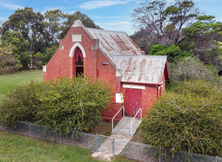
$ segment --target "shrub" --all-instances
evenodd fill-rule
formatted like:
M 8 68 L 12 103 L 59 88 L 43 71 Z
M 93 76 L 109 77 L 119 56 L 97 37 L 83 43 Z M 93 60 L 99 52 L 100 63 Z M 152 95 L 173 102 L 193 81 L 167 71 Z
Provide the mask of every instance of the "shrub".
M 185 81 L 181 83 L 175 88 L 174 92 L 167 93 L 156 102 L 147 113 L 148 117 L 143 119 L 143 122 L 141 126 L 143 133 L 142 132 L 145 143 L 156 146 L 160 146 L 166 148 L 170 148 L 171 153 L 174 153 L 178 151 L 187 151 L 192 153 L 196 153 L 214 155 L 220 156 L 222 152 L 222 117 L 221 119 L 222 111 L 222 89 L 209 82 L 197 81 L 191 82 Z
M 168 62 L 172 63 L 176 61 L 185 57 L 191 56 L 191 54 L 190 53 L 186 51 L 182 51 L 179 46 L 174 45 L 176 44 L 169 46 L 165 46 L 161 44 L 155 44 L 157 45 L 153 45 L 148 55 L 166 55 L 168 60 Z
M 39 82 L 35 82 L 31 81 L 28 85 L 23 85 L 12 90 L 6 97 L 0 106 L 0 121 L 5 123 L 7 125 L 13 124 L 18 121 L 22 121 L 33 122 L 39 108 L 40 108 L 41 104 L 37 96 L 39 93 L 43 92 L 44 86 L 44 84 Z
M 201 80 L 210 81 L 215 83 L 220 84 L 222 83 L 220 78 L 218 77 L 217 72 L 218 70 L 213 66 L 206 65 L 202 62 L 197 59 L 198 58 L 192 57 L 187 57 L 189 58 L 185 58 L 181 59 L 174 63 L 171 63 L 169 66 L 170 73 L 172 80 L 177 81 L 184 81 Z
M 21 65 L 19 60 L 17 59 L 16 58 L 16 57 L 12 55 L 13 51 L 13 48 L 15 48 L 11 45 L 10 44 L 6 46 L 3 46 L 1 43 L 0 46 L 0 75 L 2 74 L 11 73 L 19 70 L 20 68 L 21 70 Z
M 71 79 L 65 78 L 61 78 L 57 80 L 52 80 L 48 82 L 31 82 L 30 84 L 19 87 L 12 91 L 6 98 L 3 103 L 0 107 L 0 120 L 6 124 L 14 124 L 17 120 L 41 124 L 50 127 L 55 127 L 66 132 L 71 130 L 80 131 L 89 131 L 96 127 L 99 124 L 103 110 L 108 107 L 112 98 L 112 91 L 110 87 L 109 83 L 102 82 L 101 80 L 95 80 L 89 77 L 80 77 Z

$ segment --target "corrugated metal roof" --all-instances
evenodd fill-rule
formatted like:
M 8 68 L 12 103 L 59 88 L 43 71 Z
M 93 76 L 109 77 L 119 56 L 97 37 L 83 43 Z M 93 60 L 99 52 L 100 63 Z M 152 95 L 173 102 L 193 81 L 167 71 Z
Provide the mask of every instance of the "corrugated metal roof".
M 123 74 L 121 80 L 123 82 L 143 83 L 156 84 L 162 84 L 162 80 L 166 64 L 167 58 L 166 56 L 145 56 L 141 55 L 143 56 L 113 56 L 113 59 L 118 69 L 122 69 Z
M 109 59 L 113 61 L 113 60 L 112 56 L 117 55 L 129 55 L 133 56 L 137 55 L 141 55 L 142 53 L 141 49 L 136 45 L 128 35 L 124 32 L 114 31 L 102 30 L 98 29 L 86 28 L 86 29 L 93 39 L 99 39 L 99 47 L 102 52 L 107 55 Z

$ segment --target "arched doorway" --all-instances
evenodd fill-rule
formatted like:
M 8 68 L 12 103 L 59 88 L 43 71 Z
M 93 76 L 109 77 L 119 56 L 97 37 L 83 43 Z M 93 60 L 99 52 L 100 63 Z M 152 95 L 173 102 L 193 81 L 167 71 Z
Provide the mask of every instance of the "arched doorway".
M 74 76 L 77 77 L 84 74 L 84 68 L 83 59 L 83 55 L 81 49 L 78 47 L 77 47 L 74 54 L 74 68 L 73 73 L 74 71 Z

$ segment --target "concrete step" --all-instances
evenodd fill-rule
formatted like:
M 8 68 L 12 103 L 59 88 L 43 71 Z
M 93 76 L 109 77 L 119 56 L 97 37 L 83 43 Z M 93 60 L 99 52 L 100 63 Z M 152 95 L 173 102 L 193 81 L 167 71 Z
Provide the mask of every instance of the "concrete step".
M 119 122 L 115 127 L 113 131 L 112 130 L 112 134 L 120 135 L 128 137 L 131 136 L 131 122 L 133 118 L 134 117 L 131 117 L 123 116 L 121 120 Z M 137 129 L 141 123 L 141 120 L 137 118 L 136 117 L 133 121 L 132 126 L 133 130 L 132 128 L 132 135 L 134 135 L 137 130 Z

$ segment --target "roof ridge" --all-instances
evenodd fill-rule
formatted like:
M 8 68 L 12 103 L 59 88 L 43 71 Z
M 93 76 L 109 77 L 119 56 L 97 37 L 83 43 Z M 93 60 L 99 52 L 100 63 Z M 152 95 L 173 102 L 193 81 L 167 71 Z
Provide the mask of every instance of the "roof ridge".
M 118 33 L 122 33 L 127 34 L 127 33 L 123 31 L 119 31 L 107 30 L 99 29 L 86 27 L 87 30 L 98 30 L 102 32 L 109 32 Z

